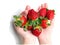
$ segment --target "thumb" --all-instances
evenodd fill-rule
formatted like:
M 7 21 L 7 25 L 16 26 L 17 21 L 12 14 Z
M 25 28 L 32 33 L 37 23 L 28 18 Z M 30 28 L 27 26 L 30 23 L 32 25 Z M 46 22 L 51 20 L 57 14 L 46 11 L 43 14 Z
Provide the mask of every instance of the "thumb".
M 18 34 L 21 35 L 25 34 L 25 32 L 22 27 L 21 29 L 18 25 L 17 27 L 14 23 L 14 27 Z

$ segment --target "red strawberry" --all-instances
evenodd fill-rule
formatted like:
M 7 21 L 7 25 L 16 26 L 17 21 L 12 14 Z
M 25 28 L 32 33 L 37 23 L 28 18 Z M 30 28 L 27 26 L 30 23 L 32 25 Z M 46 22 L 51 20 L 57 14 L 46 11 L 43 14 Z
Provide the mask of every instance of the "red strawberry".
M 42 8 L 41 10 L 40 8 L 39 15 L 40 16 L 45 17 L 46 15 L 47 9 L 46 8 Z
M 28 26 L 28 30 L 32 30 L 34 28 L 32 26 Z
M 24 26 L 26 24 L 27 20 L 25 16 L 23 16 L 19 19 L 22 21 L 22 26 Z
M 33 32 L 32 33 L 36 36 L 38 37 L 42 31 L 43 30 L 36 29 L 31 31 Z
M 47 20 L 42 20 L 41 26 L 43 27 L 41 28 L 45 28 L 49 25 L 47 25 Z
M 34 20 L 38 18 L 38 13 L 32 9 L 30 11 L 29 9 L 28 15 L 27 15 L 29 19 L 30 19 Z
M 51 20 L 54 18 L 54 10 L 48 10 L 47 13 L 47 17 L 50 21 Z
M 46 20 L 42 20 L 42 23 L 46 23 L 48 21 Z

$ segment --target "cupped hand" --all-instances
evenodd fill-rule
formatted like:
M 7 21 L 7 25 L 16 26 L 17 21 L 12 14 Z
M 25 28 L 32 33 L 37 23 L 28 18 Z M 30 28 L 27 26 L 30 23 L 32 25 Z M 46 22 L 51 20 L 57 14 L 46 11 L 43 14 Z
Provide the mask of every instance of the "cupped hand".
M 40 35 L 39 34 L 38 38 L 31 33 L 31 31 L 29 31 L 29 30 L 25 32 L 23 28 L 17 27 L 14 25 L 15 28 L 18 34 L 22 36 L 24 39 L 26 44 L 27 43 L 34 44 L 34 45 L 38 43 L 36 42 L 40 43 L 41 44 L 50 44 L 51 42 L 51 35 L 54 25 L 54 19 L 51 23 L 51 25 L 45 29 L 42 29 L 42 31 Z M 29 10 L 31 9 L 30 6 L 26 6 L 25 12 L 24 10 L 21 14 L 27 16 Z M 42 8 L 47 8 L 47 4 L 45 3 L 46 4 L 42 4 L 37 10 L 37 12 Z M 27 40 L 27 41 L 26 42 L 26 40 Z M 38 41 L 39 39 L 39 42 Z
M 51 34 L 53 30 L 54 24 L 54 20 L 52 20 L 51 23 L 52 24 L 45 29 L 42 29 L 42 33 L 39 35 L 38 40 L 39 38 L 39 43 L 42 44 L 49 44 L 47 45 L 51 44 Z M 47 8 L 47 4 L 45 4 L 47 3 L 43 4 L 37 9 L 40 10 L 42 8 Z
M 54 25 L 54 21 L 52 21 L 50 26 L 45 29 L 42 29 L 42 33 L 39 35 L 38 40 L 39 38 L 39 43 L 42 44 L 52 44 L 51 40 L 51 36 L 53 29 Z
M 32 31 L 27 30 L 29 31 L 24 31 L 24 29 L 19 27 L 20 26 L 15 26 L 15 23 L 14 26 L 16 30 L 19 35 L 20 36 L 24 39 L 24 43 L 29 44 L 33 45 L 32 44 L 34 45 L 37 44 L 38 40 L 39 39 L 30 32 Z M 25 17 L 28 13 L 28 10 L 30 10 L 30 6 L 26 6 L 25 12 L 24 10 L 21 14 L 21 15 L 25 15 Z

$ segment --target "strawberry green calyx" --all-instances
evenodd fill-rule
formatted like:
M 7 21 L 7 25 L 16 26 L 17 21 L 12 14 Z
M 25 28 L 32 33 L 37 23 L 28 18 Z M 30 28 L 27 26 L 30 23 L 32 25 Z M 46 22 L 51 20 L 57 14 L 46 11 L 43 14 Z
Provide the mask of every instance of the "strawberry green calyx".
M 21 17 L 15 15 L 13 16 L 14 18 L 14 22 L 16 26 L 20 26 L 21 28 L 22 24 L 21 26 L 22 23 L 19 18 Z
M 45 9 L 48 11 L 48 8 Z
M 28 22 L 24 25 L 23 29 L 24 27 L 24 31 L 25 31 L 29 30 L 29 26 L 32 26 L 32 23 L 30 19 L 29 21 L 26 21 Z
M 24 31 L 27 31 L 27 28 L 25 26 L 23 27 Z
M 33 28 L 32 24 L 33 26 L 32 20 L 28 20 L 27 30 L 28 28 L 28 30 L 32 30 Z
M 22 27 L 22 22 L 18 20 L 19 21 L 14 21 L 15 25 L 18 26 Z
M 14 21 L 16 25 L 17 26 L 23 27 L 26 23 L 27 21 L 28 20 L 24 17 L 26 16 L 21 15 L 23 16 L 19 15 L 21 16 L 16 16 L 15 14 L 14 19 Z
M 56 11 L 54 10 L 53 10 L 54 12 Z
M 41 24 L 41 19 L 39 18 L 35 19 L 37 20 L 32 20 L 32 24 L 34 28 L 36 26 L 40 24 Z
M 35 20 L 31 22 L 33 23 L 33 27 L 35 27 L 37 25 L 37 21 Z
M 53 10 L 54 14 L 55 16 L 55 10 Z
M 26 30 L 27 32 L 27 28 L 29 24 L 28 25 L 28 21 L 23 27 L 25 32 Z
M 44 18 L 42 19 L 44 20 L 48 20 L 48 18 L 46 17 Z
M 13 17 L 15 21 L 20 20 L 19 18 L 21 17 L 19 16 L 14 15 Z
M 37 26 L 33 28 L 36 29 L 42 30 L 42 27 L 37 25 Z
M 51 20 L 48 20 L 47 23 L 48 26 L 52 25 L 51 24 Z
M 41 16 L 38 18 L 42 19 L 45 18 Z
M 39 17 L 37 20 L 37 25 L 41 24 L 41 19 Z
M 33 24 L 32 20 L 28 20 L 28 26 L 32 26 Z

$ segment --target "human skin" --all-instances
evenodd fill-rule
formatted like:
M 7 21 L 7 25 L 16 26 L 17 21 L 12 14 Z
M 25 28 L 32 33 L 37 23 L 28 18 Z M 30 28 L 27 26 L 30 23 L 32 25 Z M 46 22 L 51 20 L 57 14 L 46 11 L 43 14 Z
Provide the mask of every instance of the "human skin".
M 33 35 L 30 31 L 26 31 L 26 32 L 22 29 L 24 28 L 16 27 L 15 25 L 15 28 L 19 36 L 21 36 L 23 40 L 23 45 L 37 45 L 39 43 L 37 37 Z
M 23 45 L 38 45 L 39 44 L 38 40 L 39 39 L 30 32 L 32 31 L 24 31 L 22 27 L 21 29 L 18 25 L 18 28 L 17 25 L 16 27 L 14 23 L 15 30 L 17 31 L 18 35 L 22 37 L 23 39 Z M 28 6 L 27 5 L 25 11 L 22 12 L 21 15 L 25 15 L 26 16 L 28 12 L 28 10 L 31 8 Z
M 38 38 L 39 40 L 40 45 L 47 45 L 45 44 L 50 45 L 52 45 L 51 36 L 51 34 L 53 30 L 54 24 L 54 20 L 52 20 L 51 23 L 52 24 L 45 29 L 42 29 L 42 33 L 40 34 Z M 47 8 L 48 7 L 46 3 L 44 4 L 42 4 L 39 8 L 38 10 L 42 8 Z
M 30 31 L 26 31 L 26 32 L 22 29 L 24 28 L 17 27 L 14 25 L 15 28 L 18 34 L 22 36 L 23 40 L 23 45 L 40 45 L 38 44 L 43 45 L 47 45 L 45 44 L 51 45 L 52 44 L 51 41 L 51 35 L 53 28 L 54 25 L 52 24 L 54 24 L 52 20 L 51 24 L 52 25 L 45 29 L 42 29 L 42 32 L 39 36 L 39 37 L 34 36 Z M 30 11 L 30 6 L 27 6 L 25 10 L 26 11 L 24 11 L 20 14 L 27 16 L 28 12 L 29 9 Z M 47 8 L 47 4 L 45 4 L 47 3 L 43 4 L 36 10 L 38 11 L 42 8 Z
M 52 45 L 51 36 L 52 30 L 53 32 L 54 23 L 53 22 L 55 21 L 52 21 L 50 26 L 48 28 L 44 29 L 42 29 L 42 33 L 40 34 L 38 38 L 39 40 L 40 45 L 47 45 L 45 44 L 49 45 Z

